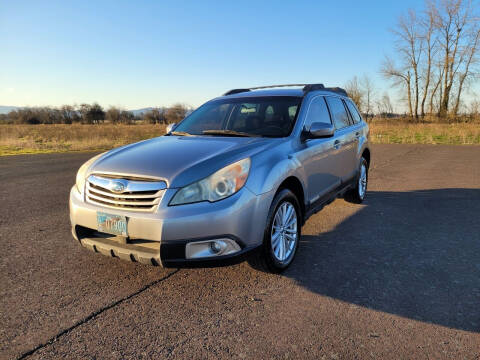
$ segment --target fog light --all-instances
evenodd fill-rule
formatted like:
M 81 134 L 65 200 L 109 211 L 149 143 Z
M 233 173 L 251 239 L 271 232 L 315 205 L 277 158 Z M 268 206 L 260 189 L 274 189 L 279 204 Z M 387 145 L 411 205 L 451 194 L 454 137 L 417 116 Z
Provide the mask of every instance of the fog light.
M 185 255 L 186 259 L 203 258 L 219 256 L 227 255 L 235 253 L 240 251 L 242 249 L 240 247 L 234 240 L 226 238 L 209 240 L 202 241 L 198 241 L 187 243 L 185 249 Z
M 225 244 L 220 242 L 214 241 L 213 240 L 210 244 L 210 249 L 211 247 L 212 252 L 216 254 L 222 251 L 223 248 L 221 244 Z

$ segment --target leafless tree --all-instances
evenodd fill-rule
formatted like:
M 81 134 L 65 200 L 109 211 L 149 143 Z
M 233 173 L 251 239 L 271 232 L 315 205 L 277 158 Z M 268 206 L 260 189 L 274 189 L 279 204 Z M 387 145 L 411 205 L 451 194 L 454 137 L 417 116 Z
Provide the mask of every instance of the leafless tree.
M 365 116 L 367 119 L 373 114 L 373 110 L 374 100 L 373 100 L 375 89 L 372 79 L 366 74 L 359 78 L 356 75 L 345 84 L 345 88 L 350 98 L 356 103 L 360 110 Z
M 144 120 L 149 123 L 154 124 L 166 123 L 165 110 L 166 109 L 158 108 L 153 108 L 145 113 L 143 116 Z
M 374 102 L 373 99 L 375 90 L 373 82 L 369 76 L 368 75 L 364 75 L 361 80 L 361 87 L 363 91 L 364 95 L 364 102 L 363 111 L 367 120 L 372 114 L 373 116 L 373 106 Z
M 95 103 L 91 105 L 89 104 L 81 104 L 79 110 L 82 116 L 82 122 L 84 123 L 91 124 L 100 123 L 104 121 L 105 119 L 105 113 L 103 109 L 98 103 Z
M 424 117 L 426 110 L 427 98 L 429 103 L 429 112 L 444 116 L 450 113 L 454 115 L 458 113 L 464 91 L 478 76 L 477 72 L 480 61 L 478 54 L 478 50 L 480 46 L 480 18 L 478 14 L 480 7 L 473 5 L 472 0 L 426 0 L 426 10 L 418 15 L 411 9 L 405 16 L 401 16 L 393 32 L 396 39 L 395 48 L 397 56 L 394 62 L 391 57 L 386 57 L 381 68 L 381 73 L 396 86 L 400 85 L 404 92 L 410 115 L 416 118 L 420 115 Z
M 436 12 L 431 2 L 427 2 L 427 9 L 424 14 L 424 18 L 420 20 L 421 37 L 424 44 L 425 57 L 424 60 L 426 64 L 422 70 L 423 74 L 423 88 L 420 109 L 422 118 L 425 116 L 425 106 L 428 95 L 430 91 L 430 87 L 432 82 L 432 73 L 434 66 L 433 62 L 438 50 L 438 41 L 435 30 L 435 24 Z M 432 102 L 430 102 L 430 112 L 432 112 Z M 436 88 L 438 88 L 438 84 L 436 84 Z
M 360 85 L 360 82 L 357 76 L 354 76 L 353 78 L 348 81 L 345 85 L 345 89 L 347 92 L 349 96 L 355 103 L 362 112 L 363 112 L 363 100 L 364 95 Z
M 394 111 L 389 95 L 385 91 L 381 98 L 377 101 L 377 110 L 379 114 L 385 115 L 392 114 Z
M 177 123 L 183 119 L 186 115 L 188 110 L 188 106 L 181 104 L 174 104 L 174 105 L 166 110 L 165 115 L 165 116 L 167 123 Z
M 64 105 L 59 109 L 61 113 L 61 117 L 63 118 L 63 123 L 68 124 L 70 124 L 75 123 L 80 121 L 80 116 L 78 112 L 79 111 L 76 111 L 75 107 L 70 105 Z
M 455 115 L 458 113 L 462 91 L 469 78 L 477 78 L 478 74 L 471 71 L 471 67 L 479 62 L 477 55 L 477 50 L 479 46 L 480 36 L 480 26 L 477 24 L 476 28 L 471 29 L 471 34 L 467 37 L 471 38 L 467 42 L 461 61 L 464 63 L 463 68 L 458 75 L 458 87 L 455 100 L 453 112 Z
M 109 122 L 114 124 L 116 123 L 120 123 L 121 121 L 121 110 L 118 108 L 112 106 L 112 107 L 109 108 L 105 114 L 105 120 Z
M 443 61 L 443 90 L 439 108 L 440 115 L 447 115 L 449 111 L 452 99 L 452 91 L 456 86 L 457 94 L 454 106 L 453 113 L 457 114 L 461 95 L 465 85 L 465 80 L 471 75 L 471 66 L 479 62 L 476 56 L 479 44 L 479 35 L 480 29 L 478 16 L 475 12 L 471 1 L 467 0 L 443 0 L 436 6 L 436 25 L 439 35 L 439 39 Z
M 413 116 L 412 95 L 412 77 L 411 72 L 409 68 L 405 66 L 401 68 L 397 67 L 391 58 L 386 57 L 383 63 L 381 68 L 381 72 L 384 77 L 393 81 L 394 86 L 399 86 L 406 90 L 406 99 L 409 111 L 409 116 Z
M 422 36 L 421 22 L 413 10 L 409 10 L 406 16 L 401 16 L 398 21 L 396 28 L 392 30 L 395 37 L 395 48 L 399 55 L 400 67 L 397 68 L 389 58 L 385 59 L 382 69 L 382 73 L 386 79 L 393 80 L 395 85 L 404 85 L 407 89 L 407 96 L 410 115 L 418 119 L 418 115 L 420 92 L 420 64 L 424 50 L 424 42 Z

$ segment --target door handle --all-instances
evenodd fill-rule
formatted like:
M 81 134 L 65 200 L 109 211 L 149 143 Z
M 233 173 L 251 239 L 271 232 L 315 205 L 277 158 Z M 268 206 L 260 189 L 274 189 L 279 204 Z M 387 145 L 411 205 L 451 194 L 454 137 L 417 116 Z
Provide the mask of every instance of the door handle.
M 356 131 L 355 136 L 357 139 L 360 137 L 360 133 L 358 132 L 357 133 Z
M 335 149 L 339 149 L 341 147 L 341 143 L 340 140 L 335 140 L 334 143 L 334 147 Z

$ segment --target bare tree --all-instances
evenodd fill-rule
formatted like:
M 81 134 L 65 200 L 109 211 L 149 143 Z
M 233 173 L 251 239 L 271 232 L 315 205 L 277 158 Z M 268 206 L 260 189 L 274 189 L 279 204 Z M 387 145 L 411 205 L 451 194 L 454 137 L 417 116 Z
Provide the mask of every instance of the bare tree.
M 154 124 L 166 123 L 165 110 L 166 109 L 157 108 L 153 108 L 145 113 L 143 116 L 145 121 L 149 123 Z
M 177 123 L 183 119 L 186 115 L 188 110 L 187 106 L 182 104 L 176 104 L 166 110 L 165 115 L 165 116 L 167 123 Z
M 362 112 L 363 112 L 363 99 L 364 95 L 360 85 L 360 82 L 357 76 L 354 76 L 353 78 L 348 81 L 345 85 L 345 89 L 347 92 L 349 96 L 355 103 Z
M 465 81 L 470 74 L 471 66 L 477 62 L 475 55 L 478 49 L 479 24 L 478 15 L 476 15 L 472 6 L 472 2 L 468 0 L 442 0 L 436 9 L 436 25 L 438 30 L 443 60 L 443 90 L 439 108 L 440 115 L 447 115 L 449 111 L 452 98 L 452 91 L 457 84 L 457 95 L 454 107 L 453 113 L 456 114 L 458 110 L 458 106 Z
M 420 91 L 420 64 L 424 50 L 424 42 L 421 34 L 422 30 L 420 21 L 413 10 L 409 10 L 406 16 L 401 16 L 398 21 L 396 28 L 392 31 L 396 38 L 395 45 L 397 51 L 399 55 L 400 67 L 398 68 L 394 65 L 393 61 L 386 57 L 381 71 L 385 78 L 393 80 L 395 85 L 404 85 L 407 90 L 407 96 L 410 115 L 418 118 Z
M 79 110 L 82 116 L 82 121 L 83 123 L 92 124 L 103 122 L 105 119 L 105 113 L 103 109 L 99 104 L 95 103 L 91 105 L 87 104 L 81 104 Z
M 467 80 L 471 77 L 474 77 L 476 74 L 471 71 L 471 67 L 478 63 L 479 59 L 476 57 L 479 44 L 480 40 L 480 27 L 479 23 L 470 30 L 470 34 L 468 36 L 469 39 L 461 57 L 461 63 L 463 63 L 463 69 L 459 71 L 458 78 L 458 87 L 453 112 L 455 116 L 458 112 L 460 103 L 461 95 Z
M 407 96 L 406 99 L 409 111 L 409 116 L 413 116 L 412 97 L 412 89 L 411 82 L 412 78 L 411 73 L 408 67 L 397 68 L 392 59 L 388 57 L 386 57 L 382 65 L 381 70 L 382 75 L 386 78 L 393 81 L 394 86 L 398 86 L 403 87 L 406 91 Z
M 368 120 L 369 116 L 374 114 L 373 113 L 373 106 L 374 100 L 373 102 L 374 93 L 375 91 L 373 82 L 369 76 L 365 74 L 362 78 L 361 81 L 361 88 L 363 91 L 364 96 L 364 100 L 363 102 L 364 104 L 363 111 L 365 114 L 366 119 Z
M 443 69 L 442 65 L 441 64 L 437 62 L 435 65 L 437 69 L 436 73 L 434 72 L 432 75 L 432 77 L 436 74 L 436 76 L 433 88 L 430 92 L 429 109 L 429 113 L 432 114 L 435 112 L 435 100 L 436 96 L 439 100 L 438 103 L 440 103 L 443 91 L 442 89 Z M 436 112 L 439 112 L 439 105 L 438 108 Z
M 394 110 L 389 96 L 387 92 L 384 92 L 384 93 L 381 98 L 377 101 L 377 110 L 379 114 L 384 115 L 388 115 L 393 114 Z
M 109 108 L 105 114 L 105 120 L 109 122 L 114 124 L 122 122 L 121 121 L 121 110 L 118 108 L 112 106 L 112 107 Z
M 365 116 L 367 118 L 372 115 L 374 102 L 373 100 L 374 94 L 374 84 L 370 77 L 366 74 L 359 78 L 356 75 L 345 84 L 345 88 L 349 96 L 356 104 L 360 110 Z
M 435 24 L 436 12 L 432 2 L 427 2 L 427 9 L 424 14 L 426 17 L 420 20 L 421 36 L 424 43 L 425 57 L 425 61 L 426 63 L 423 70 L 423 85 L 422 98 L 420 108 L 422 119 L 425 115 L 425 106 L 426 100 L 430 91 L 430 86 L 432 81 L 433 61 L 437 51 L 438 51 L 438 42 L 435 30 Z M 432 111 L 432 101 L 430 101 L 430 114 Z M 438 82 L 435 87 L 435 93 L 438 88 Z
M 75 110 L 74 106 L 68 105 L 63 105 L 60 109 L 61 115 L 63 119 L 63 123 L 68 124 L 70 124 L 75 123 L 80 121 L 80 117 L 79 112 Z

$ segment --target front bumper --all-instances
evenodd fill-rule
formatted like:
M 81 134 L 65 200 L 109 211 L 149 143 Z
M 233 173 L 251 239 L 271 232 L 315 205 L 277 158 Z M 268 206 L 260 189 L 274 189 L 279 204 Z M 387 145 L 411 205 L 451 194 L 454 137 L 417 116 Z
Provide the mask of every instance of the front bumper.
M 270 192 L 257 196 L 245 187 L 229 198 L 213 203 L 205 202 L 175 206 L 167 206 L 177 189 L 167 189 L 156 211 L 151 213 L 144 213 L 120 209 L 106 208 L 86 202 L 74 185 L 70 193 L 70 217 L 73 236 L 85 247 L 93 251 L 127 260 L 168 267 L 188 267 L 225 265 L 242 261 L 246 255 L 262 244 L 263 236 L 269 208 L 274 194 Z M 185 250 L 186 243 L 221 238 L 233 239 L 242 249 L 234 254 L 207 257 L 199 259 L 186 259 Z M 126 216 L 128 224 L 128 239 L 97 232 L 97 211 Z

